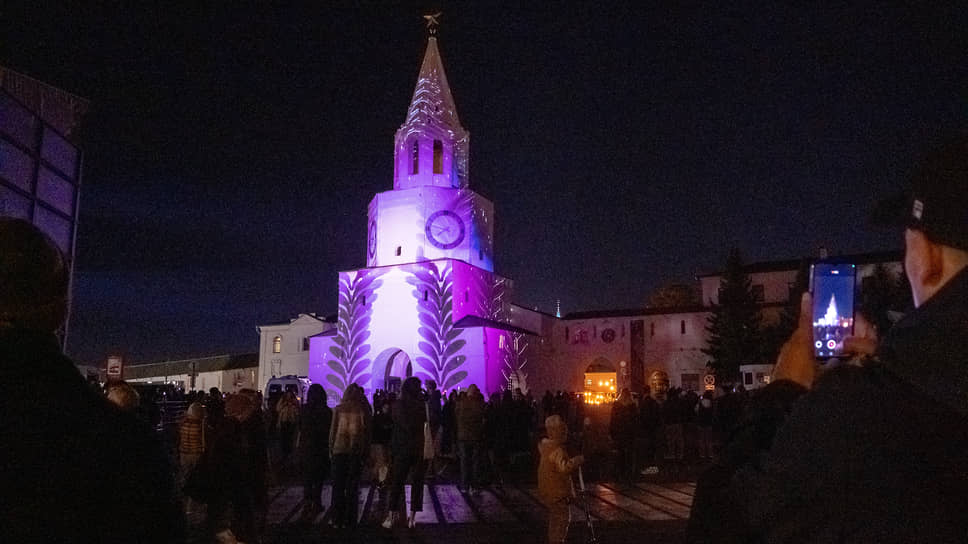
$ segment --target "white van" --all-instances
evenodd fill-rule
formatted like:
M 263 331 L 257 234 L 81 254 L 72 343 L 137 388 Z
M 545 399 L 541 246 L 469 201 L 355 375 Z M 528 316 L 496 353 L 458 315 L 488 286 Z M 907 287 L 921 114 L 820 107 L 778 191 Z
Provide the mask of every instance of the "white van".
M 305 404 L 306 400 L 306 395 L 312 382 L 307 377 L 303 376 L 288 375 L 280 377 L 273 377 L 267 382 L 264 395 L 268 409 L 273 409 L 277 401 L 285 392 L 290 391 L 294 393 L 300 404 Z

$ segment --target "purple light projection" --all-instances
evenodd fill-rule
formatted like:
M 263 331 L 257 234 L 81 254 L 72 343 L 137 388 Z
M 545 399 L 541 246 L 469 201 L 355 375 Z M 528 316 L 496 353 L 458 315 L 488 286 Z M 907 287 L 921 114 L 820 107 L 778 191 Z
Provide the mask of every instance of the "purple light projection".
M 332 338 L 333 345 L 329 346 L 329 352 L 334 358 L 328 360 L 326 364 L 332 372 L 326 375 L 324 383 L 337 388 L 326 391 L 332 398 L 339 398 L 348 385 L 354 383 L 368 383 L 370 379 L 371 361 L 364 357 L 371 351 L 371 346 L 365 342 L 371 335 L 369 328 L 373 304 L 377 297 L 376 292 L 383 283 L 377 279 L 384 271 L 379 269 L 363 269 L 352 279 L 347 275 L 341 274 L 339 280 L 339 310 L 336 336 Z
M 503 353 L 503 362 L 502 375 L 509 385 L 511 389 L 519 387 L 523 390 L 527 390 L 527 375 L 524 371 L 524 367 L 528 364 L 526 354 L 530 344 L 528 340 L 528 335 L 516 332 L 511 334 L 511 344 Z
M 447 261 L 440 270 L 435 263 L 421 263 L 414 267 L 413 275 L 406 281 L 415 287 L 413 294 L 417 301 L 420 325 L 417 331 L 422 340 L 417 344 L 423 355 L 415 358 L 415 362 L 422 368 L 423 372 L 417 373 L 421 378 L 433 378 L 441 389 L 449 389 L 460 384 L 468 375 L 468 371 L 460 369 L 467 362 L 467 356 L 460 353 L 467 342 L 460 338 L 464 330 L 453 328 L 453 265 Z

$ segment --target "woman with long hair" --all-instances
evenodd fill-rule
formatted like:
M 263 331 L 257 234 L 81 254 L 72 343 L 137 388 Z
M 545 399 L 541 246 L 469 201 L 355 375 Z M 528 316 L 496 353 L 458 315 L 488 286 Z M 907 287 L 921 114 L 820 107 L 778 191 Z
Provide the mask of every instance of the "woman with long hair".
M 338 528 L 355 527 L 357 520 L 358 490 L 363 463 L 369 451 L 369 443 L 371 436 L 371 418 L 363 389 L 355 384 L 350 384 L 344 393 L 342 400 L 333 413 L 333 420 L 329 436 L 329 448 L 332 453 L 333 471 L 332 511 L 331 523 Z
M 300 415 L 297 453 L 301 461 L 303 471 L 304 493 L 304 505 L 302 516 L 303 521 L 311 522 L 323 509 L 321 499 L 323 484 L 330 472 L 329 438 L 333 413 L 327 405 L 327 395 L 321 384 L 312 384 L 307 391 L 307 402 L 303 407 Z

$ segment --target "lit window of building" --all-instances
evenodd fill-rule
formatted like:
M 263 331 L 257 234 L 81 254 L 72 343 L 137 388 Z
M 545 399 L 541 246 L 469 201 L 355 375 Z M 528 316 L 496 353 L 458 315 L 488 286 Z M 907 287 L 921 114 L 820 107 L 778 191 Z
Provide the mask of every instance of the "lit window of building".
M 281 336 L 275 336 L 273 340 L 272 348 L 272 352 L 275 353 L 281 353 L 281 344 L 282 340 Z

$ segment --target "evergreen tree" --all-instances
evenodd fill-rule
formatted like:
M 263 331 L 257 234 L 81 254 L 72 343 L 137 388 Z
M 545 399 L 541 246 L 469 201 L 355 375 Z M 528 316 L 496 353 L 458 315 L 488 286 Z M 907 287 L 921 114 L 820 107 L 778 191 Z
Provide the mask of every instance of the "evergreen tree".
M 879 264 L 874 268 L 874 273 L 863 281 L 859 295 L 858 311 L 862 312 L 867 319 L 873 323 L 881 336 L 885 334 L 893 324 L 890 317 L 893 312 L 902 313 L 914 306 L 907 277 L 903 272 L 899 275 L 892 273 L 884 264 Z
M 707 364 L 714 372 L 718 383 L 734 381 L 738 379 L 740 365 L 761 360 L 761 347 L 760 316 L 759 309 L 752 292 L 751 280 L 744 270 L 741 254 L 737 248 L 732 248 L 729 253 L 720 285 L 718 304 L 713 305 L 706 329 L 708 336 L 708 348 L 701 351 L 712 358 Z

